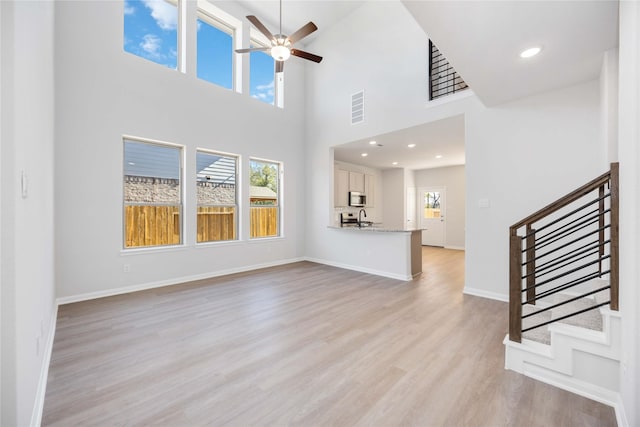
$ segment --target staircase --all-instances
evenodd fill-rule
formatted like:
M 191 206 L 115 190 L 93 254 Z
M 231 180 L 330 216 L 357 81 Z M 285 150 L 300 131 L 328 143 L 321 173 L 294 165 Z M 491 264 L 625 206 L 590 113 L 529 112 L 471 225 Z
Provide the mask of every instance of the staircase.
M 618 311 L 618 163 L 612 163 L 611 170 L 534 214 L 513 225 L 510 229 L 510 316 L 509 333 L 505 338 L 505 368 L 613 406 L 617 404 L 621 350 L 621 319 Z

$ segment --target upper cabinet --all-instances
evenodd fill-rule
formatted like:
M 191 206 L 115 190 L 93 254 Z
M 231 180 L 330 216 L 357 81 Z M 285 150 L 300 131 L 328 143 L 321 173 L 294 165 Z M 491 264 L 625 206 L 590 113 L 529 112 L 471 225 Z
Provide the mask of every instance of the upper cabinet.
M 364 193 L 365 191 L 365 185 L 364 174 L 359 172 L 355 172 L 349 171 L 349 191 L 359 192 Z

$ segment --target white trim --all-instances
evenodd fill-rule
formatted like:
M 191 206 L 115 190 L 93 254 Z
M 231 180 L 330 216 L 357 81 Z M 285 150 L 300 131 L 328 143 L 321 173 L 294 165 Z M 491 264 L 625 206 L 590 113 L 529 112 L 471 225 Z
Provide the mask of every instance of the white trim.
M 553 386 L 587 398 L 604 404 L 612 407 L 615 412 L 618 427 L 629 427 L 620 393 L 610 390 L 554 372 L 545 369 L 531 364 L 525 363 L 525 370 L 521 373 L 526 376 Z
M 465 249 L 465 247 L 457 246 L 451 246 L 445 245 L 444 247 L 445 249 L 458 250 L 464 251 Z
M 327 260 L 310 257 L 304 257 L 304 260 L 308 261 L 340 268 L 348 270 L 356 271 L 379 276 L 405 281 L 411 281 L 414 277 L 411 275 L 405 275 L 393 273 L 372 269 L 362 267 L 353 265 L 345 264 Z
M 90 300 L 145 290 L 184 283 L 193 281 L 206 279 L 255 270 L 277 266 L 303 261 L 306 259 L 302 258 L 292 258 L 283 260 L 252 265 L 201 274 L 189 276 L 184 276 L 171 279 L 152 282 L 93 292 L 57 298 L 56 303 L 60 305 Z
M 58 305 L 57 302 L 53 308 L 52 317 L 49 326 L 49 331 L 44 349 L 44 356 L 42 361 L 36 394 L 36 399 L 33 408 L 30 426 L 35 427 L 39 427 L 41 424 L 45 398 L 49 370 L 57 321 Z
M 439 106 L 447 103 L 456 101 L 464 99 L 470 97 L 475 96 L 475 93 L 469 88 L 465 89 L 453 94 L 439 97 L 434 100 L 427 101 L 426 108 L 431 108 Z
M 481 297 L 485 298 L 504 302 L 508 302 L 508 295 L 484 290 L 483 289 L 473 288 L 465 286 L 463 290 L 463 294 Z

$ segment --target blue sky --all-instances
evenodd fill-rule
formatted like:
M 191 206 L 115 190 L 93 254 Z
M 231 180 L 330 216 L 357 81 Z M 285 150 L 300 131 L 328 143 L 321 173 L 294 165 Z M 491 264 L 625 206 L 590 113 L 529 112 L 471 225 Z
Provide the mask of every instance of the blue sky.
M 124 50 L 128 52 L 173 69 L 177 68 L 178 33 L 177 35 L 178 13 L 177 7 L 163 0 L 124 0 Z M 197 52 L 197 77 L 229 89 L 233 87 L 232 68 L 233 47 L 231 36 L 225 32 L 199 19 L 198 23 Z M 250 53 L 250 96 L 270 104 L 274 104 L 274 61 L 268 54 L 261 52 Z

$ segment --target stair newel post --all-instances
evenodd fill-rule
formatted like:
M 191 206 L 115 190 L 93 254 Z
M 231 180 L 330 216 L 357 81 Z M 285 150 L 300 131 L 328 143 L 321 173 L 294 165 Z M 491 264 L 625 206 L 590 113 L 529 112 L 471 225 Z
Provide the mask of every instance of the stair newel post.
M 532 228 L 530 222 L 526 226 L 526 273 L 527 277 L 526 282 L 526 299 L 529 304 L 535 305 L 536 292 L 535 287 L 535 229 Z
M 509 298 L 509 340 L 516 342 L 521 342 L 522 332 L 522 283 L 521 279 L 522 247 L 522 240 L 517 234 L 517 228 L 510 227 L 510 254 L 509 281 L 510 285 Z
M 611 163 L 610 178 L 610 221 L 611 223 L 610 230 L 610 308 L 615 311 L 619 311 L 619 163 Z

